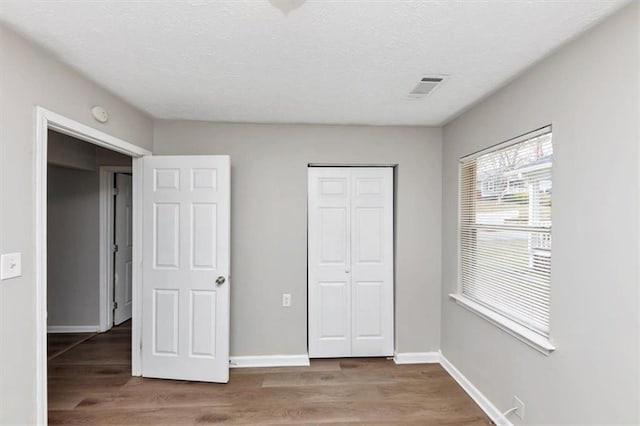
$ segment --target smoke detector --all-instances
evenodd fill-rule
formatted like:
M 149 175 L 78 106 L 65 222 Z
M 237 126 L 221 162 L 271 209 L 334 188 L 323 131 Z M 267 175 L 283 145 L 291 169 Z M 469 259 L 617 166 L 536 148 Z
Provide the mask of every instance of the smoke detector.
M 100 106 L 97 105 L 92 107 L 90 111 L 92 115 L 95 120 L 101 123 L 105 123 L 108 121 L 109 117 L 108 113 L 104 107 Z
M 409 97 L 414 98 L 423 98 L 431 92 L 443 82 L 446 76 L 440 75 L 431 75 L 423 77 L 409 94 Z

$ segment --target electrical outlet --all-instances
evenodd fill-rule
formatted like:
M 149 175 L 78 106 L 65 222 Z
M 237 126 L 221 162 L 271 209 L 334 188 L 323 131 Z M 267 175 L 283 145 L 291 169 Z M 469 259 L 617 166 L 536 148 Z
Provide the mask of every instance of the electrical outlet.
M 285 307 L 290 307 L 291 305 L 291 299 L 292 301 L 291 294 L 289 294 L 286 293 L 282 295 L 282 306 Z
M 513 401 L 514 401 L 513 406 L 517 408 L 514 412 L 515 415 L 524 420 L 525 408 L 523 401 L 516 396 L 514 396 Z

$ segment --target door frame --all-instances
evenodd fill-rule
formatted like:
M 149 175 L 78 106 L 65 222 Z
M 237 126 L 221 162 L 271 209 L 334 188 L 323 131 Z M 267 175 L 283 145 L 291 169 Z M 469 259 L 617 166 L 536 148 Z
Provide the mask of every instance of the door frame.
M 113 232 L 115 219 L 113 190 L 114 184 L 114 178 L 116 173 L 132 173 L 132 167 L 124 166 L 99 166 L 100 194 L 99 220 L 100 234 L 100 250 L 99 257 L 100 261 L 99 270 L 100 277 L 99 288 L 99 301 L 100 313 L 99 332 L 104 332 L 113 327 L 113 311 L 114 277 L 113 271 L 114 265 L 114 259 L 112 247 L 115 244 Z
M 132 360 L 132 376 L 139 376 L 142 370 L 141 365 L 140 338 L 141 303 L 140 295 L 141 287 L 141 261 L 142 240 L 140 231 L 142 220 L 141 212 L 142 182 L 142 156 L 151 155 L 150 151 L 37 105 L 35 111 L 35 131 L 33 164 L 34 174 L 34 258 L 36 325 L 36 390 L 36 423 L 46 425 L 48 413 L 47 400 L 47 170 L 48 130 L 53 130 L 73 137 L 132 157 L 133 189 L 133 219 L 134 264 L 132 281 L 133 291 Z
M 393 327 L 394 359 L 397 352 L 398 345 L 397 316 L 398 308 L 396 304 L 397 300 L 397 205 L 398 183 L 398 163 L 307 163 L 307 170 L 306 177 L 307 181 L 306 206 L 306 248 L 307 252 L 306 257 L 307 272 L 309 268 L 309 213 L 308 209 L 309 203 L 308 181 L 310 168 L 329 168 L 333 167 L 342 168 L 346 167 L 357 168 L 392 168 L 392 205 L 393 219 L 392 223 L 393 259 Z M 307 275 L 306 279 L 307 325 L 306 329 L 307 339 L 307 356 L 309 352 L 309 284 Z

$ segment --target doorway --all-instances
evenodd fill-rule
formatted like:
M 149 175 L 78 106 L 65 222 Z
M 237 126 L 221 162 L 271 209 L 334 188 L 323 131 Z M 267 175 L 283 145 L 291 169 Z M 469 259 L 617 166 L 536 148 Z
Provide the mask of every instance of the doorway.
M 133 246 L 139 248 L 139 228 L 141 221 L 138 207 L 141 203 L 138 199 L 141 183 L 139 174 L 141 157 L 152 154 L 146 150 L 110 135 L 41 107 L 36 107 L 34 159 L 35 177 L 34 181 L 35 199 L 35 257 L 36 307 L 36 423 L 46 425 L 48 412 L 47 399 L 47 239 L 47 200 L 49 131 L 52 130 L 75 138 L 85 142 L 115 151 L 133 158 L 131 166 L 133 182 L 133 200 L 132 204 L 133 218 Z M 133 299 L 132 321 L 131 375 L 140 375 L 140 345 L 135 343 L 140 339 L 138 312 L 136 300 L 139 289 L 139 270 L 135 265 L 139 264 L 140 253 L 136 249 L 133 253 L 132 289 Z
M 101 239 L 106 235 L 111 248 L 119 241 L 123 247 L 122 254 L 132 253 L 132 242 L 130 236 L 123 237 L 131 231 L 131 157 L 49 130 L 48 134 L 47 203 L 47 286 L 47 376 L 48 420 L 55 423 L 60 409 L 65 408 L 69 401 L 84 401 L 84 395 L 91 387 L 98 392 L 104 392 L 131 376 L 131 317 L 130 304 L 128 315 L 118 308 L 116 296 L 130 291 L 130 275 L 122 274 L 122 256 L 118 257 L 118 250 L 100 250 Z M 103 191 L 101 179 L 107 172 L 110 185 Z M 109 206 L 104 213 L 102 208 L 107 202 Z M 104 263 L 114 266 L 105 270 Z M 108 312 L 108 322 L 103 318 Z
M 393 356 L 394 348 L 394 180 L 392 167 L 308 167 L 308 333 L 310 358 L 360 357 Z
M 100 209 L 101 251 L 104 255 L 101 259 L 101 297 L 104 302 L 101 305 L 101 331 L 105 331 L 127 320 L 131 319 L 133 306 L 133 287 L 132 283 L 133 273 L 133 180 L 131 167 L 121 166 L 100 166 Z
M 47 311 L 48 333 L 80 333 L 105 332 L 113 326 L 131 318 L 131 277 L 130 270 L 132 253 L 131 226 L 132 215 L 131 157 L 77 139 L 49 129 L 48 136 L 47 241 L 47 276 L 48 290 Z M 122 249 L 118 250 L 118 241 Z

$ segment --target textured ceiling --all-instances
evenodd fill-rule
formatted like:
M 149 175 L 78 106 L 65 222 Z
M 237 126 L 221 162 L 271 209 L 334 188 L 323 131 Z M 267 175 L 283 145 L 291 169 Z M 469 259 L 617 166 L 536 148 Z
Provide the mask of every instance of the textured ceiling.
M 451 118 L 572 37 L 625 4 L 627 0 L 573 1 L 560 0 L 518 1 L 329 1 L 325 0 L 181 1 L 71 1 L 0 0 L 0 21 L 49 50 L 60 59 L 156 118 L 243 122 L 338 123 L 417 125 L 440 125 Z M 412 99 L 407 96 L 423 74 L 449 75 L 443 84 L 424 99 Z M 273 6 L 282 6 L 287 14 Z

